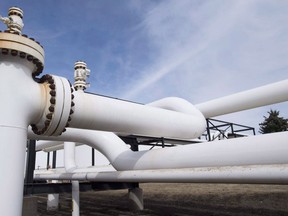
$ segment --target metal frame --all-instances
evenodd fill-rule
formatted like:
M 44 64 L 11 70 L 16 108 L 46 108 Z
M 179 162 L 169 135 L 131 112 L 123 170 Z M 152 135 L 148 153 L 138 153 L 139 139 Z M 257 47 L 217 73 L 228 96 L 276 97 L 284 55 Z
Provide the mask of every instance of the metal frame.
M 220 120 L 212 119 L 208 118 L 207 120 L 206 118 L 207 128 L 207 134 L 204 135 L 208 141 L 212 141 L 214 140 L 221 135 L 226 139 L 240 137 L 244 136 L 238 133 L 241 132 L 250 132 L 250 134 L 255 135 L 255 128 L 239 124 L 237 124 Z M 211 134 L 212 131 L 217 131 L 220 133 L 216 138 L 212 139 Z M 224 133 L 228 132 L 229 135 L 228 136 Z

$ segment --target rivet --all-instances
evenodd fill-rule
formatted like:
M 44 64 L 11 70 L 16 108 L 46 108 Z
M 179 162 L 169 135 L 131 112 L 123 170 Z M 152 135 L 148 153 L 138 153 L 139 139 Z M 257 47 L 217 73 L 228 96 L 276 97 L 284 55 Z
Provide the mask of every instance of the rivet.
M 74 112 L 71 108 L 70 113 L 71 116 Z
M 75 104 L 72 100 L 71 105 L 71 107 L 75 106 Z
M 13 56 L 17 56 L 18 52 L 17 50 L 11 50 L 11 55 Z
M 26 57 L 26 53 L 22 52 L 20 52 L 20 56 L 21 58 L 25 58 Z
M 50 95 L 54 97 L 56 96 L 56 91 L 53 90 L 49 92 Z
M 53 115 L 54 114 L 50 113 L 46 115 L 46 118 L 51 120 Z
M 33 60 L 33 56 L 29 55 L 28 54 L 27 59 L 28 61 L 32 61 Z
M 47 109 L 51 112 L 54 112 L 55 109 L 54 106 L 51 106 Z
M 50 89 L 55 90 L 56 87 L 55 84 L 50 84 L 49 87 Z
M 56 102 L 56 100 L 53 96 L 50 100 L 51 105 L 52 104 L 55 104 Z
M 7 55 L 9 51 L 9 50 L 5 48 L 3 49 L 2 50 L 2 54 Z
M 44 122 L 45 126 L 49 126 L 51 122 L 50 120 L 47 120 Z
M 35 58 L 33 60 L 34 65 L 35 64 L 39 63 L 39 60 Z

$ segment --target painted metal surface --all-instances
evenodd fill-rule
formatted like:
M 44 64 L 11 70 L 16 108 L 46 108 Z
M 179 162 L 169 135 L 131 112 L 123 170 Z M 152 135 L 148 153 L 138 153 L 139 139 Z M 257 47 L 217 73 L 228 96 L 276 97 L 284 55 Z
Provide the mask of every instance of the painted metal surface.
M 128 134 L 137 134 L 163 137 L 186 138 L 194 138 L 199 136 L 204 132 L 206 124 L 205 120 L 202 116 L 198 116 L 157 108 L 115 99 L 96 95 L 89 94 L 78 91 L 74 93 L 75 97 L 74 99 L 75 107 L 73 116 L 69 126 L 75 128 L 99 130 Z
M 112 133 L 108 132 L 94 131 L 75 129 L 70 128 L 61 136 L 52 138 L 56 140 L 66 140 L 84 143 L 96 149 L 106 156 L 116 170 L 125 170 L 179 168 L 222 166 L 251 165 L 268 164 L 283 164 L 288 163 L 288 158 L 286 153 L 288 150 L 287 139 L 288 141 L 288 132 L 275 133 L 234 139 L 222 140 L 211 142 L 187 145 L 160 149 L 156 149 L 145 151 L 133 152 L 128 147 L 119 137 Z M 38 138 L 32 135 L 29 138 Z
M 183 100 L 173 98 L 160 100 L 148 105 L 142 105 L 101 96 L 89 94 L 79 91 L 72 94 L 73 89 L 66 78 L 49 75 L 45 75 L 39 79 L 35 78 L 42 72 L 44 65 L 44 50 L 40 45 L 30 38 L 21 34 L 23 10 L 13 7 L 9 15 L 14 23 L 2 18 L 9 28 L 4 32 L 0 32 L 0 71 L 6 74 L 1 77 L 0 94 L 1 105 L 0 120 L 0 168 L 1 172 L 0 185 L 0 212 L 4 215 L 21 215 L 22 207 L 24 160 L 28 125 L 32 125 L 32 130 L 40 136 L 29 134 L 29 138 L 53 139 L 57 140 L 78 142 L 88 144 L 103 153 L 117 170 L 137 170 L 158 169 L 151 171 L 126 171 L 113 173 L 77 174 L 61 174 L 56 178 L 82 179 L 91 180 L 97 178 L 126 181 L 142 178 L 151 181 L 174 181 L 179 178 L 183 180 L 209 182 L 214 178 L 215 182 L 236 181 L 279 183 L 287 183 L 287 167 L 282 164 L 288 164 L 287 149 L 288 132 L 227 140 L 161 149 L 149 151 L 132 152 L 129 148 L 118 136 L 111 132 L 123 134 L 133 134 L 186 139 L 191 139 L 200 136 L 205 129 L 205 118 L 281 102 L 288 100 L 288 80 L 283 81 L 207 102 L 194 106 Z M 169 172 L 164 175 L 161 169 L 191 168 L 198 167 L 198 172 L 175 171 L 175 177 L 169 177 Z M 89 129 L 90 130 L 69 129 L 62 135 L 58 137 L 46 137 L 42 135 L 51 136 L 60 135 L 67 127 Z M 242 170 L 240 166 L 261 165 L 261 167 Z M 230 169 L 224 171 L 218 168 L 225 166 L 234 166 Z M 201 173 L 201 167 L 211 167 Z M 200 175 L 196 177 L 191 175 L 196 173 Z M 264 168 L 269 169 L 269 174 Z M 158 171 L 161 175 L 157 176 Z
M 278 82 L 267 85 L 249 90 L 216 99 L 195 105 L 195 107 L 201 111 L 206 118 L 214 117 L 217 116 L 231 113 L 245 110 L 263 106 L 283 102 L 288 100 L 288 80 L 284 80 L 279 82 Z
M 260 165 L 238 166 L 211 167 L 176 169 L 146 170 L 115 171 L 109 172 L 64 173 L 60 174 L 59 173 L 45 174 L 35 174 L 35 179 L 50 179 L 73 180 L 79 180 L 101 182 L 143 182 L 183 183 L 235 183 L 266 184 L 288 184 L 288 164 L 278 164 L 274 165 Z

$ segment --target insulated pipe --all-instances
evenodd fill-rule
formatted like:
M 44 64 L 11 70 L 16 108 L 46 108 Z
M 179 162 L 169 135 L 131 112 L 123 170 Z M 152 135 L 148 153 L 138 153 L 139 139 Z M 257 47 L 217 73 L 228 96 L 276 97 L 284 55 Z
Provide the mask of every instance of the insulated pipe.
M 205 123 L 205 119 L 202 113 L 189 102 L 188 101 L 181 98 L 175 97 L 168 97 L 150 103 L 146 105 L 156 107 L 173 111 L 175 111 L 191 115 L 199 118 L 203 118 L 202 122 L 203 120 Z
M 198 137 L 204 132 L 206 125 L 205 119 L 200 112 L 196 115 L 194 115 L 143 105 L 101 96 L 97 95 L 89 94 L 79 91 L 75 91 L 73 102 L 75 105 L 74 112 L 69 126 L 73 128 L 77 128 L 108 131 L 125 134 L 137 134 L 162 137 L 169 137 L 186 139 L 190 139 Z
M 44 140 L 40 140 L 42 141 L 38 141 L 36 142 L 36 146 L 35 150 L 38 151 L 44 150 L 48 148 L 50 148 L 56 146 L 62 145 L 64 144 L 63 141 L 56 141 L 46 140 L 48 141 Z
M 202 103 L 195 105 L 196 108 L 200 110 L 205 117 L 208 118 L 240 111 L 254 108 L 272 104 L 277 103 L 288 101 L 288 80 L 282 81 L 260 87 L 223 97 Z
M 231 166 L 221 167 L 210 167 L 196 168 L 174 169 L 148 170 L 119 171 L 91 173 L 70 173 L 40 174 L 34 173 L 34 179 L 41 179 L 76 180 L 100 182 L 138 182 L 145 183 L 149 182 L 176 183 L 238 183 L 242 184 L 246 183 L 253 184 L 288 184 L 288 164 L 277 164 L 275 165 Z
M 72 186 L 72 207 L 73 205 L 72 212 L 72 216 L 79 216 L 80 214 L 80 199 L 79 190 L 80 192 L 79 187 L 79 181 L 77 180 L 73 180 L 72 182 L 71 180 Z
M 2 215 L 21 215 L 22 211 L 23 191 L 23 178 L 27 136 L 27 129 L 28 125 L 35 122 L 40 118 L 44 104 L 45 96 L 43 87 L 32 79 L 32 73 L 39 69 L 43 62 L 43 49 L 35 42 L 27 38 L 17 35 L 2 32 L 0 35 L 0 70 L 1 74 L 0 97 L 1 102 L 0 123 L 0 168 L 1 172 L 0 185 L 0 211 Z M 35 53 L 34 58 L 32 53 Z M 29 56 L 29 59 L 25 58 Z M 35 58 L 35 64 L 33 61 Z
M 155 149 L 147 151 L 132 152 L 122 140 L 114 134 L 109 132 L 89 131 L 69 128 L 65 133 L 58 137 L 52 137 L 57 140 L 75 141 L 85 143 L 96 149 L 106 156 L 116 170 L 133 170 L 156 169 L 179 168 L 204 167 L 221 166 L 253 165 L 268 164 L 281 164 L 288 163 L 288 158 L 286 153 L 288 150 L 287 139 L 288 141 L 288 132 L 283 132 L 247 137 L 196 144 L 160 149 Z M 36 137 L 28 136 L 32 139 Z M 46 138 L 51 140 L 51 136 Z
M 127 145 L 116 135 L 114 133 L 101 131 L 85 130 L 81 129 L 67 128 L 66 132 L 59 136 L 43 136 L 35 135 L 29 127 L 28 133 L 28 137 L 31 139 L 40 140 L 38 139 L 45 140 L 49 140 L 69 142 L 84 143 L 94 148 L 95 148 L 107 157 L 109 161 L 113 161 L 121 154 L 126 151 L 131 151 L 128 145 Z
M 66 172 L 71 172 L 77 168 L 75 160 L 75 145 L 77 145 L 73 142 L 64 142 L 64 164 Z
M 1 103 L 0 112 L 0 135 L 1 139 L 0 148 L 0 168 L 1 172 L 0 187 L 1 194 L 0 197 L 0 212 L 4 215 L 21 215 L 22 209 L 24 160 L 26 151 L 27 131 L 28 125 L 32 125 L 33 131 L 38 134 L 53 135 L 58 135 L 62 133 L 69 119 L 72 103 L 71 90 L 67 79 L 46 75 L 40 78 L 35 78 L 42 73 L 44 65 L 44 51 L 42 46 L 32 38 L 21 34 L 23 24 L 22 20 L 23 16 L 23 11 L 15 6 L 9 9 L 9 17 L 6 19 L 8 28 L 4 32 L 0 32 L 0 69 L 1 75 L 0 96 Z
M 73 142 L 64 142 L 64 164 L 66 172 L 72 172 L 77 168 L 75 160 L 75 148 L 76 144 Z M 72 216 L 79 216 L 80 214 L 79 202 L 80 198 L 79 193 L 79 181 L 73 181 L 71 182 L 72 186 Z

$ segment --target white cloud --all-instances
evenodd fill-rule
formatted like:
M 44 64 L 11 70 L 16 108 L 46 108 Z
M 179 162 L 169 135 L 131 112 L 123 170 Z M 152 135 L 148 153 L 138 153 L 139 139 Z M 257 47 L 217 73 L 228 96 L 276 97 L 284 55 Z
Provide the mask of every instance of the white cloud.
M 191 81 L 189 86 L 181 86 L 190 92 L 191 88 L 199 87 L 199 94 L 204 94 L 202 99 L 211 97 L 201 90 L 212 88 L 213 96 L 218 96 L 242 90 L 282 79 L 285 73 L 279 70 L 287 67 L 287 30 L 284 21 L 288 19 L 288 15 L 284 12 L 283 7 L 288 8 L 287 2 L 279 5 L 273 1 L 186 1 L 162 1 L 146 14 L 139 31 L 148 35 L 149 43 L 153 45 L 158 57 L 145 68 L 142 68 L 142 72 L 133 85 L 127 86 L 127 91 L 123 94 L 124 98 L 145 100 L 145 92 L 150 92 L 163 87 L 161 92 L 165 94 L 165 89 L 177 82 L 171 74 L 177 74 L 178 79 Z M 165 84 L 160 84 L 165 77 Z M 272 12 L 266 9 L 273 7 Z M 202 88 L 199 82 L 206 85 Z M 272 72 L 273 80 L 269 79 Z M 171 75 L 172 80 L 166 79 Z M 155 97 L 163 95 L 155 95 Z

